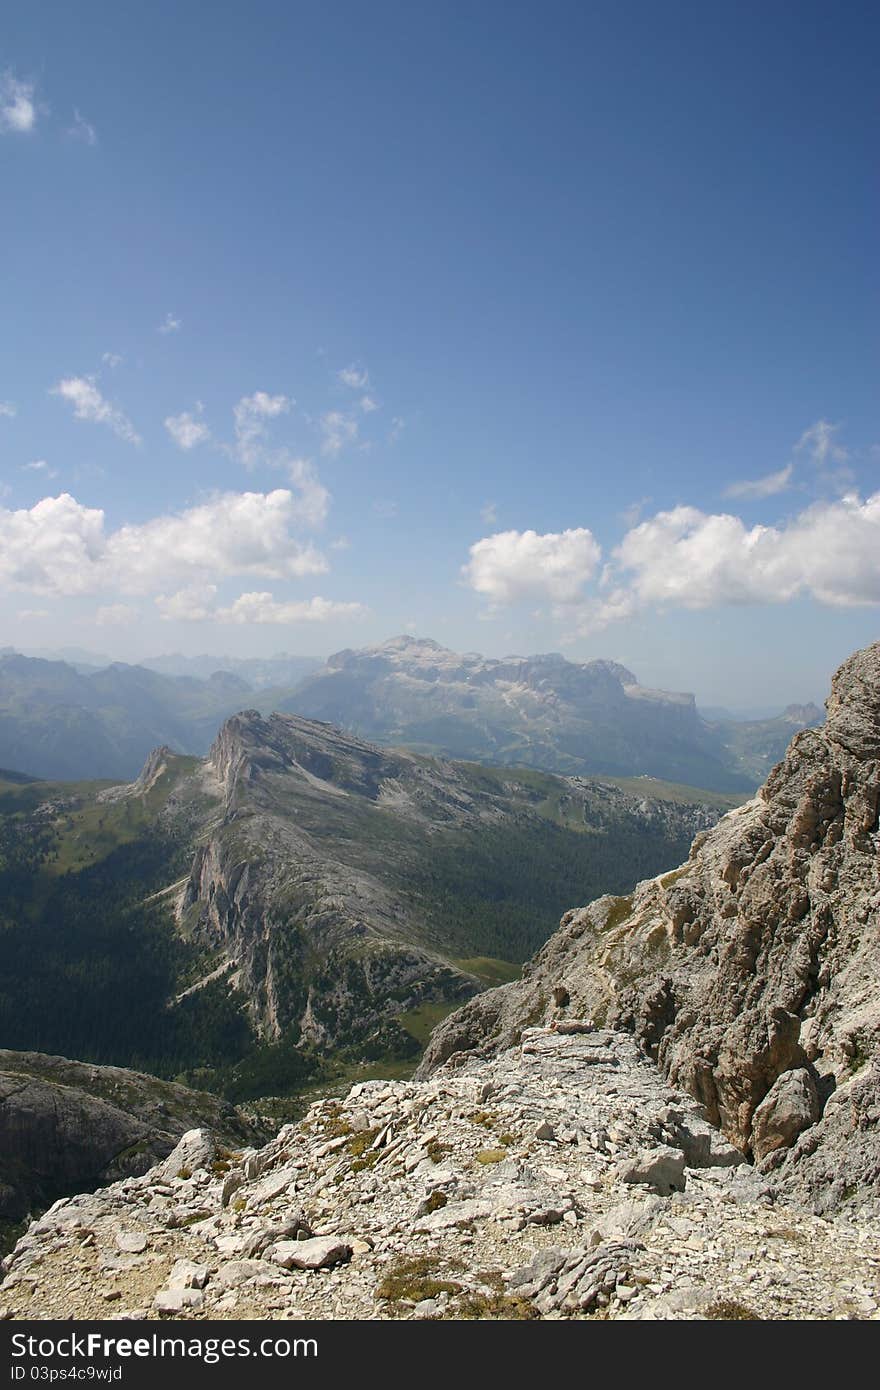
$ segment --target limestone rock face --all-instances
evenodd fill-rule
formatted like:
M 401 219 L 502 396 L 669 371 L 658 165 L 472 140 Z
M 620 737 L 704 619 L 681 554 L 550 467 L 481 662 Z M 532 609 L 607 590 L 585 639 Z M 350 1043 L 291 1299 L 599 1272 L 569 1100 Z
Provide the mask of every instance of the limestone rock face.
M 640 884 L 630 899 L 603 898 L 564 917 L 559 930 L 524 970 L 522 980 L 471 1001 L 435 1030 L 420 1073 L 424 1075 L 458 1051 L 488 1053 L 513 1043 L 525 1025 L 587 1018 L 631 1030 L 672 1083 L 704 1103 L 708 1117 L 747 1153 L 786 1152 L 773 1177 L 817 1202 L 827 1198 L 819 1174 L 845 1164 L 850 1172 L 846 1193 L 880 1192 L 880 1087 L 872 1064 L 880 1051 L 880 881 L 878 871 L 880 784 L 880 643 L 845 661 L 833 679 L 825 726 L 799 732 L 757 796 L 694 840 L 689 860 L 677 870 Z M 824 1108 L 822 1124 L 808 1128 Z M 848 1099 L 835 1104 L 835 1089 Z
M 240 1142 L 260 1133 L 231 1106 L 212 1096 L 122 1068 L 100 1067 L 41 1054 L 0 1051 L 0 1218 L 14 1220 L 58 1197 L 130 1175 L 143 1173 L 172 1150 L 182 1133 L 201 1121 L 216 1128 L 229 1142 Z
M 816 1085 L 810 1072 L 805 1067 L 782 1072 L 756 1109 L 752 1118 L 752 1148 L 755 1159 L 760 1160 L 780 1150 L 789 1148 L 803 1131 L 811 1126 L 819 1116 L 820 1106 Z

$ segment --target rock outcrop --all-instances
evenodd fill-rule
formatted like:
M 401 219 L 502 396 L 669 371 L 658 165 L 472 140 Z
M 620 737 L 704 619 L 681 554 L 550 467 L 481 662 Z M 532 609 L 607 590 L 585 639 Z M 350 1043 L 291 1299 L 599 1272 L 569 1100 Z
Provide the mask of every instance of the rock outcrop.
M 630 899 L 603 898 L 564 917 L 560 929 L 524 970 L 523 979 L 472 1001 L 436 1029 L 422 1067 L 423 1076 L 455 1053 L 478 1051 L 482 1056 L 513 1044 L 525 1026 L 554 1019 L 586 1019 L 631 1031 L 669 1080 L 704 1103 L 708 1117 L 785 1188 L 823 1208 L 845 1200 L 880 1202 L 880 994 L 880 900 L 878 814 L 880 803 L 880 643 L 847 660 L 834 677 L 825 726 L 798 733 L 756 798 L 695 839 L 689 860 L 680 869 L 640 884 Z
M 222 726 L 202 773 L 222 795 L 215 824 L 204 832 L 178 903 L 178 918 L 192 938 L 224 956 L 260 1035 L 274 1040 L 284 1035 L 321 1053 L 346 1048 L 376 1056 L 419 1047 L 395 1020 L 422 1005 L 454 1007 L 483 986 L 458 960 L 490 953 L 466 932 L 451 941 L 436 901 L 456 894 L 455 872 L 425 878 L 426 866 L 438 865 L 448 843 L 460 857 L 476 862 L 493 832 L 503 834 L 505 855 L 513 842 L 532 849 L 541 831 L 568 840 L 567 852 L 590 853 L 590 847 L 635 837 L 651 857 L 697 824 L 713 824 L 719 813 L 709 805 L 657 800 L 648 784 L 642 797 L 609 784 L 546 776 L 538 783 L 513 769 L 494 778 L 477 768 L 378 747 L 325 723 L 276 713 L 267 718 L 247 709 Z M 503 959 L 516 947 L 499 933 L 491 949 Z M 546 819 L 540 808 L 544 801 L 561 805 Z M 501 877 L 504 871 L 486 858 L 486 871 Z M 612 872 L 627 874 L 623 852 Z
M 15 1221 L 65 1195 L 145 1172 L 173 1149 L 183 1133 L 199 1123 L 212 1126 L 227 1142 L 252 1142 L 261 1132 L 233 1107 L 213 1096 L 127 1069 L 97 1066 L 42 1054 L 0 1050 L 0 1220 Z
M 323 1099 L 261 1149 L 222 1150 L 204 1129 L 187 1135 L 161 1166 L 95 1193 L 60 1202 L 31 1227 L 6 1262 L 0 1304 L 9 1318 L 295 1319 L 458 1318 L 863 1318 L 880 1316 L 879 1221 L 862 1212 L 828 1220 L 773 1200 L 767 1183 L 711 1125 L 692 1098 L 669 1087 L 630 1034 L 581 1028 L 527 1029 L 519 1045 L 484 1060 L 466 1056 L 423 1081 L 362 1081 L 343 1100 Z
M 633 673 L 615 661 L 570 662 L 558 653 L 490 659 L 477 653 L 457 654 L 434 641 L 403 635 L 375 647 L 338 652 L 280 703 L 280 709 L 336 724 L 382 744 L 430 749 L 446 756 L 492 763 L 526 765 L 565 774 L 646 775 L 724 791 L 752 790 L 756 781 L 739 767 L 737 757 L 720 733 L 701 720 L 691 694 L 642 687 Z

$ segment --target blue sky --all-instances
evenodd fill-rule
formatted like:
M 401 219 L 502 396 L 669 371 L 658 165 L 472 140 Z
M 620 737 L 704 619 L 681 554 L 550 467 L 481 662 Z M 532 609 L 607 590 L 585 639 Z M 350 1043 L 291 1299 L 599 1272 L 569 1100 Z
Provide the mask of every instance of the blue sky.
M 486 654 L 553 650 L 625 660 L 645 683 L 695 690 L 702 702 L 752 705 L 823 696 L 834 665 L 880 633 L 880 422 L 877 410 L 877 8 L 861 4 L 438 3 L 58 4 L 8 8 L 0 24 L 0 158 L 4 195 L 0 361 L 0 645 L 89 647 L 131 660 L 169 650 L 326 653 L 408 631 Z

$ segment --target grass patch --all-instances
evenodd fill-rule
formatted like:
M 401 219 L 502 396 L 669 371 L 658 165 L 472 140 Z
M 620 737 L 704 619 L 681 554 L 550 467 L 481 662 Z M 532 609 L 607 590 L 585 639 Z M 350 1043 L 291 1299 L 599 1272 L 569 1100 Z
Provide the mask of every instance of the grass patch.
M 518 964 L 493 957 L 479 956 L 478 957 L 454 959 L 452 963 L 464 972 L 474 975 L 489 987 L 497 987 L 520 978 L 522 967 Z
M 473 1292 L 456 1301 L 455 1306 L 444 1315 L 448 1318 L 471 1320 L 530 1320 L 538 1318 L 538 1312 L 528 1300 L 498 1293 L 483 1293 Z
M 460 1293 L 462 1286 L 457 1282 L 438 1277 L 436 1271 L 436 1260 L 430 1256 L 402 1258 L 396 1261 L 383 1277 L 377 1287 L 377 1297 L 394 1303 L 403 1301 L 416 1303 L 429 1298 L 434 1298 L 443 1293 L 454 1295 Z
M 460 1006 L 460 1002 L 426 1002 L 398 1016 L 397 1021 L 400 1026 L 413 1037 L 421 1047 L 425 1047 L 432 1032 L 447 1016 Z
M 705 1317 L 710 1320 L 762 1320 L 759 1314 L 747 1306 L 734 1300 L 722 1299 L 711 1304 L 706 1310 Z

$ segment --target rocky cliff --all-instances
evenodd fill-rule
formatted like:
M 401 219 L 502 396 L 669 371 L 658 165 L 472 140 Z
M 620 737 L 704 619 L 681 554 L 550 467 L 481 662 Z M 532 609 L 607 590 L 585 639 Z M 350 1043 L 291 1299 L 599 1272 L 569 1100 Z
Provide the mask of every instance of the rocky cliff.
M 457 654 L 432 641 L 402 635 L 376 647 L 339 652 L 281 701 L 278 708 L 336 724 L 382 744 L 403 745 L 448 756 L 502 764 L 519 764 L 571 775 L 647 775 L 719 790 L 751 790 L 756 782 L 739 768 L 736 756 L 698 715 L 692 695 L 644 688 L 629 669 L 613 661 L 570 662 L 557 653 L 495 659 L 475 653 Z
M 213 1096 L 123 1068 L 101 1067 L 42 1054 L 0 1050 L 0 1221 L 16 1220 L 64 1195 L 146 1171 L 173 1148 L 183 1133 L 197 1124 L 209 1124 L 228 1142 L 251 1142 L 261 1132 L 234 1108 Z
M 177 904 L 180 924 L 190 937 L 221 953 L 263 1037 L 287 1037 L 319 1051 L 366 1048 L 374 1055 L 418 1047 L 396 1020 L 424 1004 L 448 1008 L 481 989 L 481 980 L 466 967 L 472 957 L 515 958 L 520 945 L 506 924 L 523 914 L 511 878 L 514 860 L 539 845 L 542 834 L 556 860 L 536 863 L 531 878 L 547 884 L 567 866 L 613 861 L 604 873 L 627 876 L 632 845 L 655 857 L 682 833 L 717 819 L 712 807 L 635 796 L 614 786 L 508 771 L 502 776 L 483 774 L 480 769 L 378 747 L 323 722 L 246 710 L 223 724 L 203 772 L 220 792 L 221 808 L 214 826 L 204 836 Z M 466 901 L 458 881 L 476 877 L 471 866 L 478 865 L 487 878 Z M 492 899 L 492 937 L 476 919 Z
M 472 1001 L 440 1026 L 431 1040 L 422 1075 L 458 1052 L 487 1054 L 513 1044 L 527 1025 L 559 1019 L 588 1019 L 632 1032 L 669 1081 L 699 1099 L 710 1118 L 781 1187 L 825 1209 L 845 1201 L 880 1201 L 880 882 L 878 872 L 880 781 L 880 643 L 852 656 L 834 676 L 825 726 L 798 733 L 756 798 L 695 839 L 687 864 L 640 885 L 630 898 L 605 897 L 564 917 L 560 929 L 523 972 L 523 979 Z

